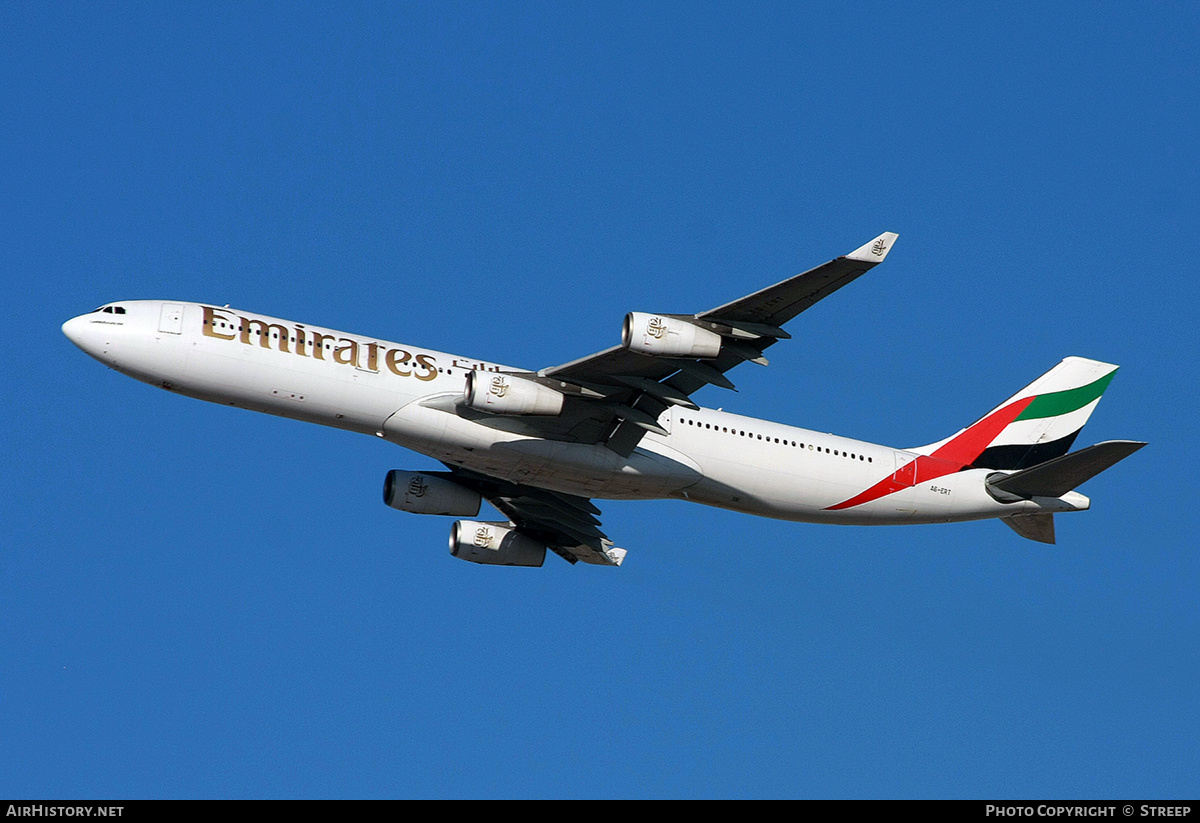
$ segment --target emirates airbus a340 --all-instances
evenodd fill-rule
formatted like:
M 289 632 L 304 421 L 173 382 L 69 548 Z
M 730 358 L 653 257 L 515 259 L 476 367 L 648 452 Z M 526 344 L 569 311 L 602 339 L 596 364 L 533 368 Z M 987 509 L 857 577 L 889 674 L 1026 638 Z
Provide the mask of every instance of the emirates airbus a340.
M 1133 441 L 1109 441 L 1067 453 L 1118 367 L 1071 356 L 965 429 L 927 446 L 899 449 L 700 407 L 690 397 L 706 384 L 734 388 L 726 373 L 746 360 L 765 365 L 764 350 L 789 335 L 782 325 L 884 260 L 897 236 L 889 231 L 842 257 L 735 301 L 697 314 L 629 313 L 624 320 L 620 345 L 569 363 L 532 371 L 214 305 L 169 301 L 117 301 L 65 322 L 63 331 L 79 348 L 107 365 L 138 380 L 187 396 L 376 436 L 441 461 L 446 471 L 389 471 L 383 497 L 388 506 L 414 513 L 477 518 L 484 497 L 507 519 L 496 521 L 456 520 L 450 531 L 450 554 L 480 564 L 541 566 L 549 549 L 568 561 L 617 566 L 627 554 L 604 535 L 592 499 L 680 499 L 790 521 L 866 525 L 939 523 L 998 518 L 1022 537 L 1053 544 L 1055 513 L 1087 510 L 1090 500 L 1073 489 L 1146 444 Z

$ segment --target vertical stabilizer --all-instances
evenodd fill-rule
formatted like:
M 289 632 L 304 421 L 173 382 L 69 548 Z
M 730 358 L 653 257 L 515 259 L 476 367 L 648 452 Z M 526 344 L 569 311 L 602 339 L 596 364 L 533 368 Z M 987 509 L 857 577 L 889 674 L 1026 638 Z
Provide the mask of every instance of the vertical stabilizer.
M 1011 470 L 1024 469 L 1066 454 L 1117 370 L 1116 365 L 1078 357 L 1068 357 L 970 427 L 943 441 L 915 450 L 974 467 Z

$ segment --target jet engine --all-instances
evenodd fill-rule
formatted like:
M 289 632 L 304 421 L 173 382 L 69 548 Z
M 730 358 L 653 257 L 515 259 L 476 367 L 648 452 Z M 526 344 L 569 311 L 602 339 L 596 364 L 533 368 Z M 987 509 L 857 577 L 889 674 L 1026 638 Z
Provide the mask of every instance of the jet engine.
M 390 507 L 411 513 L 462 516 L 478 516 L 481 504 L 481 494 L 446 478 L 432 474 L 391 470 L 386 475 L 383 493 L 384 502 Z
M 519 532 L 508 522 L 484 522 L 460 520 L 453 524 L 450 535 L 449 546 L 452 556 L 480 564 L 537 567 L 543 564 L 546 552 L 545 545 Z
M 562 412 L 564 398 L 563 394 L 531 380 L 506 374 L 474 371 L 468 371 L 462 403 L 471 408 L 495 414 L 556 416 Z
M 721 350 L 722 336 L 683 320 L 667 316 L 633 312 L 626 315 L 622 331 L 622 345 L 627 349 L 648 355 L 710 359 L 717 357 Z

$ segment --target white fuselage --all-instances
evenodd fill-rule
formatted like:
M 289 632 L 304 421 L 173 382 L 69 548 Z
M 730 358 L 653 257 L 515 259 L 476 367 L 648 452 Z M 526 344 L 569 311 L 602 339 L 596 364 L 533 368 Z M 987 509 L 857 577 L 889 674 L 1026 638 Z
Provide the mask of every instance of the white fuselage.
M 187 396 L 377 436 L 449 464 L 513 482 L 591 498 L 626 499 L 678 498 L 763 516 L 795 521 L 877 524 L 946 522 L 1086 508 L 1086 497 L 1000 503 L 985 491 L 986 469 L 969 469 L 906 487 L 860 505 L 828 510 L 891 476 L 916 459 L 916 453 L 709 409 L 668 408 L 657 421 L 667 434 L 648 433 L 628 458 L 603 446 L 544 439 L 514 416 L 488 425 L 456 412 L 469 371 L 514 371 L 506 366 L 231 309 L 184 302 L 129 301 L 116 304 L 124 313 L 93 312 L 69 320 L 62 329 L 80 348 L 123 374 Z

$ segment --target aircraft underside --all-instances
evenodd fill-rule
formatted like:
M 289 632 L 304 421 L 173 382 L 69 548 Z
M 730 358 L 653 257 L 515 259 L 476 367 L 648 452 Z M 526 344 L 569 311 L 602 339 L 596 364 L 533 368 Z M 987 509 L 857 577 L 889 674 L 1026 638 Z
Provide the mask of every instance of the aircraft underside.
M 442 404 L 413 402 L 387 420 L 384 429 L 388 440 L 450 465 L 521 485 L 587 498 L 633 500 L 673 498 L 793 522 L 898 525 L 907 523 L 947 523 L 1010 516 L 1034 511 L 1083 511 L 1089 504 L 1086 498 L 1076 493 L 1067 501 L 1032 500 L 1003 504 L 986 492 L 985 480 L 993 472 L 985 469 L 957 472 L 937 479 L 936 483 L 909 485 L 884 497 L 850 509 L 830 509 L 860 488 L 864 477 L 875 481 L 895 474 L 892 464 L 855 476 L 825 468 L 806 471 L 708 460 L 706 466 L 653 435 L 626 458 L 600 445 L 512 437 L 452 415 L 448 416 Z M 795 438 L 808 445 L 822 435 L 803 429 L 788 428 L 791 443 Z M 885 456 L 897 453 L 896 450 L 858 441 L 855 454 L 868 448 Z M 846 444 L 832 451 L 827 461 L 836 467 L 834 451 L 850 453 Z M 819 461 L 824 452 L 800 451 L 805 457 Z M 916 454 L 899 458 L 901 461 L 916 459 Z

